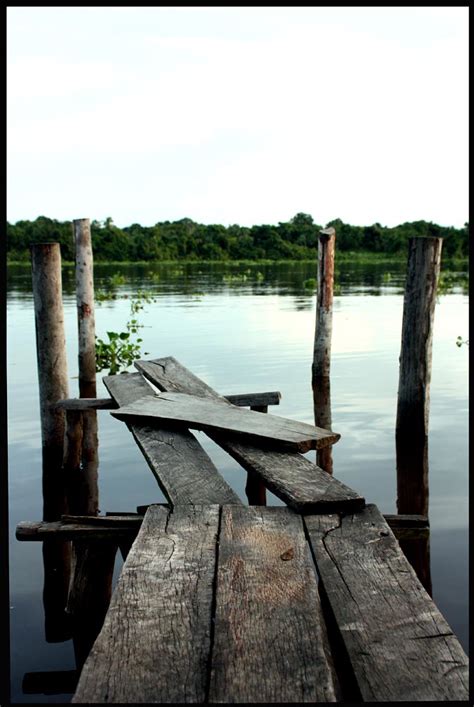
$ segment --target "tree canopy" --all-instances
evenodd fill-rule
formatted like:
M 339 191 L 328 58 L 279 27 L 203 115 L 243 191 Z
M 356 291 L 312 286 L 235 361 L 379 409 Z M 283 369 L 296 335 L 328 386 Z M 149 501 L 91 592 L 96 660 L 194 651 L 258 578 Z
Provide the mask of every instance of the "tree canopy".
M 321 225 L 315 223 L 311 215 L 299 212 L 289 221 L 271 225 L 263 224 L 245 228 L 236 224 L 227 227 L 218 224 L 202 225 L 187 217 L 174 222 L 166 221 L 147 227 L 135 223 L 124 228 L 117 227 L 110 216 L 103 222 L 91 220 L 91 228 L 94 257 L 97 261 L 133 261 L 269 259 L 274 260 L 287 259 L 300 260 L 313 258 Z M 378 223 L 367 226 L 354 226 L 336 219 L 325 225 L 335 227 L 337 250 L 343 252 L 368 252 L 393 255 L 405 253 L 408 238 L 414 236 L 435 236 L 444 238 L 443 253 L 445 257 L 468 257 L 468 223 L 463 228 L 443 227 L 427 221 L 404 223 L 395 227 L 386 227 Z M 29 246 L 36 242 L 56 241 L 60 243 L 63 260 L 74 261 L 72 222 L 39 216 L 35 221 L 22 220 L 13 224 L 7 223 L 7 258 L 12 261 L 29 260 Z

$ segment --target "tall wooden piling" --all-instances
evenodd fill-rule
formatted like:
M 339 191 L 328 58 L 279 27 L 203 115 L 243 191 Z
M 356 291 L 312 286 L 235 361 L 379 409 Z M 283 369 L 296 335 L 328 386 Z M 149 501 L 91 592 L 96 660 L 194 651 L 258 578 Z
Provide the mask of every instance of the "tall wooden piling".
M 409 239 L 409 249 L 403 314 L 396 429 L 397 473 L 397 508 L 399 513 L 428 515 L 429 488 L 428 483 L 428 434 L 433 326 L 436 296 L 441 260 L 442 238 L 417 238 Z
M 67 609 L 72 617 L 73 639 L 77 668 L 81 668 L 100 630 L 111 599 L 113 573 L 117 544 L 105 541 L 98 543 L 74 542 L 74 568 Z M 75 247 L 75 265 L 78 335 L 79 394 L 81 398 L 96 398 L 94 289 L 92 244 L 89 219 L 76 219 L 73 223 Z M 99 511 L 97 411 L 88 409 L 78 415 L 74 413 L 68 416 L 68 461 L 72 473 L 71 498 L 70 502 L 74 513 L 80 515 L 97 515 Z M 82 467 L 78 469 L 78 448 L 81 453 Z M 82 431 L 80 423 L 82 418 Z
M 334 281 L 335 241 L 336 233 L 333 227 L 321 229 L 318 241 L 318 265 L 317 288 L 316 321 L 312 369 L 312 383 L 315 426 L 331 429 L 332 424 L 330 390 L 330 372 Z M 333 472 L 332 449 L 329 447 L 317 452 L 316 459 L 318 465 L 329 473 Z
M 57 521 L 62 513 L 68 513 L 66 479 L 62 471 L 63 452 L 65 428 L 64 411 L 56 408 L 52 405 L 68 396 L 68 378 L 62 294 L 61 257 L 59 243 L 40 243 L 31 246 L 32 284 L 34 301 L 42 444 L 43 521 Z M 66 603 L 70 573 L 71 543 L 58 541 L 43 547 L 44 582 L 43 587 L 43 601 L 45 616 L 45 637 L 48 642 L 64 641 L 70 636 L 64 611 Z
M 75 273 L 78 317 L 79 387 L 81 397 L 96 397 L 95 335 L 94 294 L 93 267 L 93 260 L 90 221 L 86 218 L 73 220 L 75 247 L 76 268 Z
M 60 400 L 68 397 L 68 378 L 62 294 L 61 259 L 59 243 L 32 244 L 31 250 L 32 278 L 35 318 L 41 425 L 43 457 L 43 519 L 49 521 L 56 520 L 61 514 L 66 512 L 64 483 L 61 473 L 65 428 L 65 418 L 64 411 L 51 406 Z

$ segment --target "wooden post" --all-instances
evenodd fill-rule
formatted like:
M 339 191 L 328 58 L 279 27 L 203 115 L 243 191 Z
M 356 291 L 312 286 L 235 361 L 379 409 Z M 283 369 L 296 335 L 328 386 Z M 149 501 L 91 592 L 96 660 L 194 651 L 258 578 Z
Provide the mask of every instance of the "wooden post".
M 44 243 L 31 245 L 32 281 L 34 302 L 41 423 L 43 458 L 43 519 L 49 521 L 55 520 L 66 511 L 65 491 L 61 471 L 65 430 L 64 411 L 51 408 L 52 404 L 68 396 L 68 379 L 62 296 L 61 259 L 59 243 Z
M 109 605 L 112 591 L 112 582 L 117 543 L 104 541 L 99 543 L 73 542 L 73 556 L 74 570 L 69 593 L 68 610 L 72 618 L 74 651 L 78 670 L 80 670 L 99 632 Z M 93 259 L 89 219 L 78 219 L 73 221 L 76 259 L 76 293 L 78 316 L 79 390 L 80 398 L 96 398 L 96 391 Z M 80 413 L 72 413 L 68 418 L 71 440 L 68 439 L 69 458 L 72 474 L 70 505 L 74 514 L 97 515 L 99 511 L 97 410 L 85 410 Z M 78 451 L 81 447 L 82 469 L 77 469 Z M 82 418 L 82 441 L 80 437 L 80 418 Z
M 266 506 L 266 488 L 260 478 L 254 473 L 249 471 L 247 474 L 247 480 L 245 490 L 249 504 L 249 505 L 262 506 Z M 250 406 L 251 410 L 264 413 L 268 413 L 268 405 L 264 405 L 258 406 Z
M 93 268 L 93 260 L 90 225 L 89 219 L 77 219 L 73 221 L 74 231 L 76 262 L 76 293 L 78 313 L 79 353 L 79 381 L 80 397 L 96 398 L 95 336 L 94 297 Z
M 429 488 L 428 483 L 428 451 L 429 394 L 431 374 L 433 325 L 437 286 L 439 277 L 442 245 L 442 238 L 418 238 L 410 238 L 403 316 L 396 429 L 397 477 L 397 511 L 402 514 L 412 513 L 428 515 Z
M 54 521 L 68 511 L 65 477 L 62 472 L 65 424 L 63 411 L 51 406 L 68 395 L 68 380 L 62 297 L 61 255 L 59 243 L 33 244 L 31 248 L 32 280 L 34 302 L 42 441 L 42 457 L 43 521 Z M 45 637 L 48 642 L 64 641 L 70 636 L 64 611 L 67 599 L 67 590 L 70 574 L 71 546 L 70 542 L 56 542 L 43 549 L 44 580 L 43 589 L 43 601 L 45 616 Z
M 331 430 L 332 421 L 330 391 L 330 374 L 334 273 L 335 251 L 335 241 L 336 233 L 333 227 L 321 229 L 318 241 L 318 266 L 317 289 L 316 320 L 312 370 L 312 381 L 315 426 Z M 331 446 L 317 452 L 316 459 L 318 465 L 329 473 L 333 473 L 332 450 Z

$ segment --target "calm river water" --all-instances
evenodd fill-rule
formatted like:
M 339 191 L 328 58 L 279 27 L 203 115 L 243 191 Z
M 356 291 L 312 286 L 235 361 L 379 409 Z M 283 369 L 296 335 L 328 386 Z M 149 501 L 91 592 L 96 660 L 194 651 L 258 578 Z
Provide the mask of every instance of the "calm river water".
M 172 355 L 222 394 L 278 390 L 283 394 L 277 414 L 313 424 L 311 365 L 315 320 L 315 294 L 304 282 L 316 276 L 314 264 L 266 265 L 191 265 L 95 266 L 95 289 L 112 288 L 118 297 L 96 305 L 96 334 L 104 338 L 107 331 L 123 331 L 130 316 L 130 297 L 141 288 L 154 297 L 136 316 L 141 324 L 142 351 L 154 358 Z M 396 513 L 395 427 L 405 263 L 370 265 L 338 265 L 334 310 L 331 379 L 333 429 L 342 435 L 333 449 L 334 475 L 376 504 L 383 513 Z M 31 275 L 28 267 L 8 267 L 7 327 L 8 365 L 7 377 L 9 466 L 12 702 L 69 702 L 71 694 L 26 694 L 22 686 L 25 673 L 75 669 L 72 642 L 46 643 L 42 600 L 43 570 L 41 543 L 21 543 L 15 540 L 15 526 L 22 520 L 41 520 L 41 442 Z M 468 339 L 468 299 L 463 272 L 448 292 L 439 296 L 435 314 L 429 448 L 432 597 L 468 651 L 468 346 L 455 346 L 458 335 Z M 100 511 L 135 511 L 137 505 L 165 500 L 140 451 L 123 424 L 104 410 L 99 416 Z M 62 272 L 71 398 L 78 396 L 77 369 L 77 327 L 73 268 L 68 266 Z M 233 489 L 244 499 L 245 474 L 235 462 L 200 433 L 196 434 Z M 99 374 L 98 397 L 109 396 L 100 379 L 106 372 Z M 280 501 L 268 493 L 268 503 L 280 505 Z M 117 555 L 115 578 L 122 562 Z

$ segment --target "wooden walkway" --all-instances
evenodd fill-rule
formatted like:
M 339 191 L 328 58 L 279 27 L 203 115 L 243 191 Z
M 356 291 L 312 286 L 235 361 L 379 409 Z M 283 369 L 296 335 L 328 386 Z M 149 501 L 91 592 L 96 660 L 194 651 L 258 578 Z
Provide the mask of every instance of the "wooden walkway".
M 391 701 L 468 701 L 468 660 L 460 644 L 407 561 L 395 536 L 404 520 L 382 516 L 375 506 L 296 452 L 264 449 L 256 443 L 221 430 L 208 429 L 207 434 L 286 503 L 286 507 L 244 506 L 219 473 L 192 433 L 162 421 L 132 416 L 126 422 L 170 503 L 149 506 L 144 515 L 93 518 L 67 517 L 56 523 L 20 523 L 16 536 L 23 540 L 58 538 L 132 544 L 99 635 L 83 667 L 73 703 L 157 703 Z M 223 398 L 173 358 L 137 363 L 140 373 L 105 378 L 112 400 L 96 407 L 128 406 L 154 393 L 142 374 L 160 390 L 199 396 L 225 405 L 240 404 Z M 408 525 L 413 528 L 421 519 L 407 518 Z

